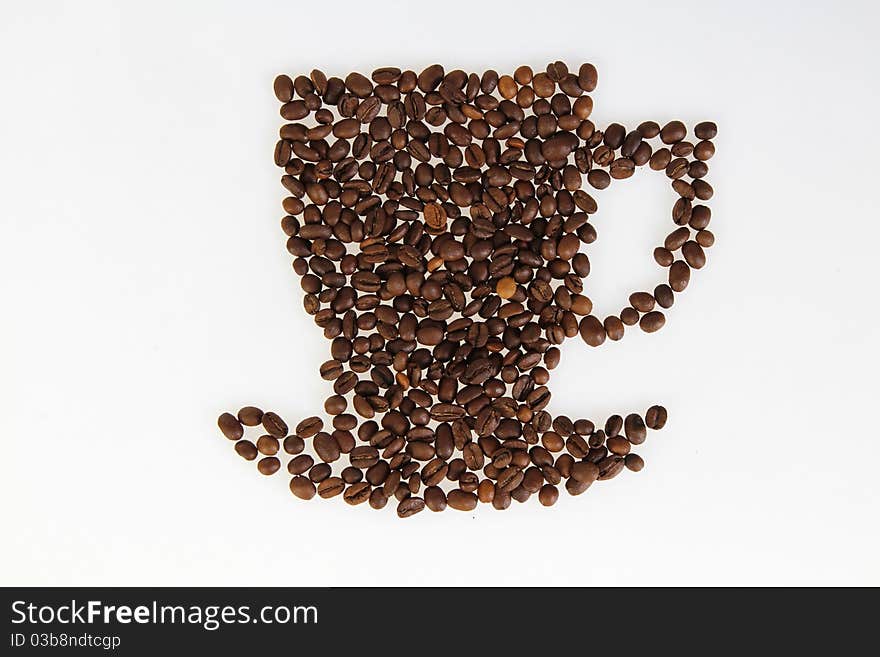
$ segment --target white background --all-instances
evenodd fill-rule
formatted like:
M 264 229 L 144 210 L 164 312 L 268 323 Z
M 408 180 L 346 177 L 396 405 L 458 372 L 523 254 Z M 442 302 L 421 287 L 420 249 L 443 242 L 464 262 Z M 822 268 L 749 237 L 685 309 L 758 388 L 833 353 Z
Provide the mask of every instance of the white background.
M 176 585 L 551 584 L 880 584 L 878 517 L 877 345 L 878 138 L 877 11 L 870 2 L 482 3 L 474 2 L 4 3 L 0 15 L 0 290 L 4 309 L 0 345 L 0 523 L 0 584 Z M 276 73 L 371 71 L 381 65 L 510 71 L 523 62 L 539 68 L 558 58 L 575 67 L 588 60 L 600 69 L 594 116 L 597 123 L 713 119 L 720 127 L 710 173 L 716 245 L 657 335 L 630 330 L 623 341 L 594 350 L 571 339 L 551 383 L 553 412 L 597 419 L 665 403 L 670 423 L 639 449 L 648 465 L 545 510 L 535 499 L 504 512 L 423 514 L 401 522 L 390 505 L 382 512 L 346 506 L 341 500 L 302 502 L 289 495 L 286 476 L 263 477 L 235 454 L 215 426 L 218 412 L 250 403 L 276 410 L 292 424 L 320 410 L 330 388 L 316 373 L 329 347 L 301 306 L 301 293 L 279 224 L 283 194 L 271 154 L 281 120 L 270 85 Z M 620 311 L 628 292 L 662 282 L 650 251 L 670 229 L 671 192 L 662 176 L 646 171 L 600 194 L 588 289 L 599 314 Z

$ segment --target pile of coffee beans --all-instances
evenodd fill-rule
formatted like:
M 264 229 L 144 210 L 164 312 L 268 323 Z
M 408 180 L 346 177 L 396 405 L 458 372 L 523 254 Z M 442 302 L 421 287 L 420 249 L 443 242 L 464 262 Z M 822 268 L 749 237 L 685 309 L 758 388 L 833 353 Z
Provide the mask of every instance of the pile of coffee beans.
M 574 71 L 558 60 L 539 72 L 522 65 L 509 76 L 490 70 L 480 75 L 431 65 L 419 73 L 392 67 L 328 78 L 323 72 L 274 80 L 283 119 L 274 162 L 285 171 L 282 227 L 304 294 L 304 307 L 331 342 L 330 357 L 319 369 L 334 391 L 323 405 L 330 427 L 318 415 L 304 419 L 291 430 L 280 416 L 251 406 L 219 416 L 219 427 L 241 457 L 257 462 L 258 471 L 269 476 L 283 469 L 279 455 L 286 455 L 291 492 L 300 499 L 341 496 L 348 503 L 383 508 L 393 496 L 400 517 L 450 508 L 469 512 L 482 502 L 501 510 L 536 494 L 541 505 L 554 505 L 562 485 L 572 495 L 582 494 L 596 481 L 643 469 L 643 459 L 631 450 L 666 423 L 666 409 L 654 405 L 643 414 L 613 415 L 602 424 L 549 413 L 549 372 L 559 364 L 561 342 L 578 335 L 591 347 L 622 338 L 628 326 L 650 333 L 661 329 L 676 295 L 687 287 L 692 270 L 702 268 L 715 238 L 708 229 L 712 188 L 705 179 L 717 129 L 710 121 L 695 125 L 692 141 L 683 122 L 644 122 L 632 130 L 614 122 L 600 130 L 590 119 L 598 71 L 589 63 Z M 599 206 L 585 187 L 601 190 L 645 165 L 668 176 L 674 193 L 673 230 L 652 255 L 669 274 L 652 292 L 636 291 L 617 315 L 597 317 L 583 286 L 591 265 L 581 246 L 592 244 L 598 235 L 590 219 Z M 244 437 L 244 427 L 262 427 L 255 443 Z

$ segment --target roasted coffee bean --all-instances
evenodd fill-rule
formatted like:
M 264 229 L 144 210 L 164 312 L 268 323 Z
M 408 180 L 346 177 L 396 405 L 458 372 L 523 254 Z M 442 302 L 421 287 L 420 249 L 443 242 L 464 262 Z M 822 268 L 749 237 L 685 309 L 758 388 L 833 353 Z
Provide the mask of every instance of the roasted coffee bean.
M 259 472 L 264 475 L 272 475 L 280 469 L 281 464 L 278 458 L 273 456 L 267 456 L 259 461 L 257 465 Z
M 644 461 L 641 456 L 633 453 L 630 453 L 625 456 L 624 460 L 624 464 L 626 468 L 634 472 L 640 472 L 644 467 Z
M 618 475 L 624 469 L 624 462 L 622 457 L 618 456 L 609 456 L 599 461 L 597 465 L 599 469 L 599 480 L 605 480 L 610 479 Z
M 406 518 L 416 514 L 423 510 L 425 507 L 425 501 L 418 497 L 408 497 L 400 501 L 397 508 L 397 515 L 402 518 Z
M 652 333 L 660 329 L 665 323 L 665 317 L 661 311 L 653 311 L 644 315 L 640 320 L 639 325 L 642 330 L 647 333 Z
M 667 419 L 667 411 L 663 406 L 655 405 L 647 410 L 645 417 L 645 423 L 647 427 L 653 430 L 660 430 L 665 426 Z
M 303 438 L 308 438 L 314 436 L 323 429 L 323 421 L 318 417 L 309 417 L 300 422 L 297 426 L 295 432 L 298 435 Z
M 332 475 L 332 467 L 325 463 L 320 463 L 311 467 L 308 472 L 309 477 L 314 483 L 319 483 Z
M 682 247 L 682 253 L 687 264 L 694 269 L 700 269 L 706 264 L 706 258 L 702 247 L 697 241 L 686 241 Z
M 478 498 L 473 492 L 468 492 L 458 489 L 452 489 L 447 495 L 447 502 L 450 508 L 462 511 L 470 511 L 476 508 Z
M 603 324 L 594 315 L 588 315 L 581 319 L 579 326 L 580 335 L 587 344 L 594 347 L 600 346 L 605 340 L 606 336 L 606 332 Z
M 370 494 L 369 500 L 369 504 L 371 508 L 379 510 L 385 507 L 388 501 L 388 497 L 384 493 L 383 489 L 379 488 L 374 488 Z
M 290 474 L 297 475 L 307 472 L 314 464 L 314 460 L 312 456 L 307 454 L 302 454 L 292 459 L 288 464 L 288 471 Z
M 271 435 L 280 439 L 284 438 L 288 432 L 288 426 L 278 415 L 271 411 L 263 414 L 261 421 L 264 429 Z
M 306 477 L 302 476 L 296 476 L 291 479 L 289 486 L 292 493 L 298 498 L 306 500 L 312 499 L 316 493 L 316 488 L 314 483 Z
M 367 501 L 370 497 L 372 490 L 371 485 L 367 482 L 358 482 L 352 484 L 346 488 L 343 494 L 343 498 L 345 502 L 351 505 L 357 505 Z
M 588 461 L 579 461 L 572 466 L 571 475 L 572 478 L 582 483 L 591 484 L 600 476 L 600 468 L 595 464 Z
M 218 419 L 218 425 L 224 435 L 231 440 L 240 440 L 243 435 L 243 430 L 242 423 L 233 415 L 229 413 L 222 413 Z
M 644 442 L 646 437 L 646 427 L 644 422 L 640 415 L 636 414 L 628 414 L 624 423 L 624 432 L 627 439 L 633 444 L 640 444 Z
M 272 436 L 264 435 L 257 440 L 256 446 L 259 453 L 269 456 L 273 456 L 278 453 L 280 446 L 278 439 L 277 439 Z
M 263 413 L 261 409 L 251 406 L 247 406 L 240 409 L 237 416 L 242 425 L 249 426 L 256 426 L 260 425 L 262 421 Z
M 326 463 L 330 463 L 339 459 L 341 452 L 338 444 L 334 438 L 329 434 L 322 432 L 314 436 L 313 445 L 315 451 L 319 458 Z
M 548 483 L 542 486 L 539 492 L 539 500 L 542 505 L 547 507 L 555 505 L 559 495 L 558 490 L 555 486 Z
M 254 443 L 247 440 L 239 440 L 234 447 L 235 451 L 243 458 L 250 461 L 255 459 L 258 455 L 258 450 Z
M 320 497 L 327 499 L 342 494 L 345 489 L 345 483 L 341 477 L 329 477 L 321 480 L 317 487 L 317 492 Z
M 445 510 L 447 506 L 447 499 L 446 495 L 442 489 L 436 485 L 427 487 L 424 492 L 424 502 L 428 509 L 432 511 L 437 512 Z

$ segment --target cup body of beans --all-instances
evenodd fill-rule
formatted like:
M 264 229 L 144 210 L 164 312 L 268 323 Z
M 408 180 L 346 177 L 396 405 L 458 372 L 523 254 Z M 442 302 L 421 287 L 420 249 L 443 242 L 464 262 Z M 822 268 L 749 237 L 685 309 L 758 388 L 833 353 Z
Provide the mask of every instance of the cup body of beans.
M 501 511 L 535 497 L 542 506 L 556 505 L 561 489 L 578 496 L 597 483 L 643 469 L 645 460 L 634 451 L 667 421 L 667 409 L 655 404 L 642 413 L 612 415 L 602 424 L 551 413 L 550 372 L 558 366 L 564 340 L 580 338 L 589 348 L 620 340 L 630 331 L 652 334 L 662 329 L 677 297 L 688 287 L 692 272 L 704 268 L 715 237 L 710 230 L 712 188 L 706 178 L 718 127 L 708 120 L 689 128 L 681 121 L 597 124 L 591 119 L 599 73 L 591 63 L 571 67 L 559 60 L 544 67 L 517 66 L 512 72 L 448 70 L 436 63 L 418 72 L 391 66 L 364 73 L 278 75 L 273 84 L 283 122 L 274 151 L 283 189 L 281 226 L 300 288 L 303 307 L 329 343 L 329 357 L 318 370 L 329 392 L 322 413 L 307 417 L 291 428 L 277 413 L 249 406 L 220 415 L 217 425 L 239 455 L 266 477 L 288 469 L 291 495 L 302 500 L 337 497 L 350 506 L 394 507 L 399 517 L 448 510 L 470 512 L 482 505 Z M 612 316 L 596 315 L 586 290 L 601 190 L 630 178 L 641 168 L 667 178 L 673 227 L 651 256 L 664 272 L 653 291 L 635 290 Z

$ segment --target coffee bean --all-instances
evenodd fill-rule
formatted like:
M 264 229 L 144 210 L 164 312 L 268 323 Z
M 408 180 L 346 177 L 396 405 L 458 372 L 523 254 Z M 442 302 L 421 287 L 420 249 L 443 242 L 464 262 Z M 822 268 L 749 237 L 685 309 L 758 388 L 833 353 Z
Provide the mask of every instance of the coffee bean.
M 284 438 L 288 432 L 288 426 L 278 415 L 271 411 L 263 414 L 262 419 L 262 423 L 263 427 L 270 435 L 280 439 Z
M 445 510 L 447 506 L 447 500 L 446 495 L 440 487 L 436 486 L 430 486 L 425 489 L 424 496 L 424 502 L 428 509 L 432 511 L 437 512 Z
M 626 468 L 634 472 L 638 472 L 642 470 L 644 466 L 644 461 L 641 456 L 631 453 L 627 454 L 624 460 L 624 464 Z
M 462 511 L 471 511 L 477 506 L 477 497 L 474 493 L 456 489 L 452 489 L 447 495 L 447 502 L 450 508 Z
M 332 467 L 325 463 L 319 463 L 309 468 L 308 475 L 309 479 L 316 483 L 320 483 L 332 475 Z
M 629 300 L 631 306 L 642 313 L 646 313 L 654 309 L 655 299 L 651 294 L 644 292 L 636 292 L 630 295 Z
M 352 484 L 346 488 L 343 494 L 343 498 L 345 502 L 351 505 L 357 505 L 367 501 L 369 499 L 372 492 L 372 486 L 367 482 L 358 482 Z
M 667 411 L 663 406 L 653 405 L 647 411 L 645 417 L 645 422 L 648 428 L 655 430 L 660 430 L 665 426 L 667 419 Z
M 644 315 L 640 320 L 639 325 L 642 330 L 647 333 L 652 333 L 660 329 L 665 323 L 665 317 L 661 311 L 653 311 Z
M 341 453 L 337 442 L 331 435 L 324 432 L 321 432 L 314 437 L 313 444 L 315 451 L 320 459 L 326 463 L 330 463 L 339 459 Z
M 224 435 L 231 440 L 240 440 L 243 435 L 243 428 L 241 423 L 236 417 L 229 413 L 222 413 L 218 419 L 218 425 Z
M 281 465 L 279 459 L 273 456 L 269 456 L 260 460 L 257 465 L 259 472 L 264 475 L 269 475 L 273 474 L 279 470 Z
M 681 292 L 685 290 L 690 280 L 690 269 L 686 262 L 677 259 L 670 267 L 669 278 L 669 285 L 672 290 L 676 292 Z
M 687 130 L 683 123 L 679 121 L 672 121 L 668 123 L 661 129 L 660 134 L 661 141 L 666 144 L 673 144 L 682 140 L 686 136 Z
M 327 499 L 342 494 L 345 489 L 345 483 L 341 477 L 329 477 L 321 480 L 317 487 L 317 492 L 320 497 Z
M 300 422 L 295 429 L 295 433 L 302 438 L 308 438 L 314 436 L 323 429 L 323 421 L 318 417 L 309 417 Z
M 234 447 L 235 451 L 243 458 L 250 461 L 254 460 L 258 455 L 258 450 L 254 443 L 247 440 L 239 440 Z
M 280 445 L 278 440 L 272 436 L 264 435 L 259 438 L 256 444 L 257 450 L 262 454 L 269 456 L 273 456 L 278 453 Z
M 589 345 L 595 347 L 599 346 L 605 341 L 606 333 L 604 326 L 593 314 L 582 318 L 579 325 L 579 332 L 584 341 Z
M 291 479 L 289 486 L 292 493 L 298 498 L 306 500 L 312 499 L 316 493 L 316 488 L 313 482 L 306 477 L 302 476 L 296 476 Z
M 538 495 L 539 497 L 539 502 L 546 507 L 553 506 L 558 499 L 559 494 L 557 488 L 550 484 L 546 484 L 541 487 Z
M 406 518 L 417 514 L 425 508 L 425 501 L 418 497 L 407 497 L 398 503 L 397 514 L 400 518 Z
M 624 423 L 624 432 L 628 440 L 633 444 L 640 444 L 644 442 L 646 437 L 646 429 L 645 424 L 641 417 L 637 414 L 628 414 Z
M 510 277 L 503 277 L 498 282 L 496 286 L 496 293 L 503 299 L 510 299 L 516 293 L 517 285 L 514 279 Z
M 388 502 L 388 498 L 385 494 L 383 490 L 379 488 L 374 488 L 370 494 L 369 501 L 370 507 L 377 510 L 384 508 Z
M 694 130 L 695 134 L 699 139 L 706 140 L 712 140 L 717 134 L 717 125 L 713 122 L 701 122 L 696 125 Z
M 571 477 L 579 482 L 589 484 L 593 483 L 599 476 L 599 469 L 595 464 L 588 461 L 579 461 L 572 466 Z
M 238 419 L 242 425 L 249 426 L 256 426 L 261 425 L 263 413 L 260 409 L 252 406 L 247 406 L 240 409 L 238 413 Z
M 279 101 L 285 103 L 291 101 L 293 97 L 294 89 L 293 82 L 289 76 L 285 75 L 278 75 L 274 82 L 274 92 Z
M 706 264 L 706 258 L 702 247 L 697 241 L 686 241 L 682 247 L 682 253 L 687 264 L 694 269 L 700 269 Z
M 624 469 L 624 462 L 622 457 L 618 456 L 608 456 L 597 463 L 599 470 L 599 480 L 605 480 L 610 479 L 618 475 Z

